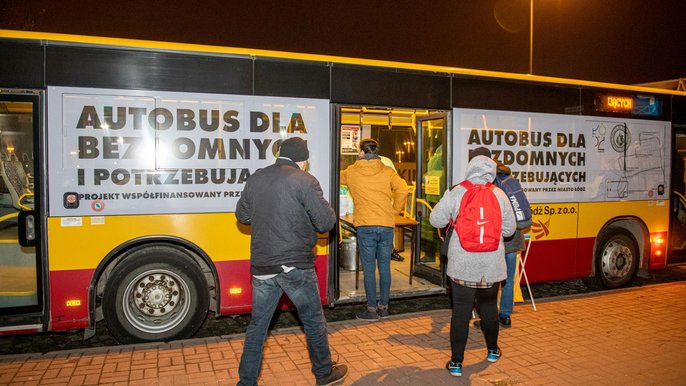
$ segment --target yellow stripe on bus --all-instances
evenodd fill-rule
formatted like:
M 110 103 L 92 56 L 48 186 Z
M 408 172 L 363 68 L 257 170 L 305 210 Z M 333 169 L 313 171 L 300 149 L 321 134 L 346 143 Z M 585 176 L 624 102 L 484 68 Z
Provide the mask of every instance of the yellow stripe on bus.
M 49 267 L 50 271 L 59 270 L 95 269 L 102 259 L 115 249 L 131 240 L 147 237 L 173 237 L 190 242 L 202 250 L 214 261 L 248 260 L 250 256 L 250 227 L 238 223 L 233 213 L 206 213 L 202 214 L 137 215 L 93 217 L 49 218 L 47 233 L 49 256 Z M 318 256 L 327 254 L 328 240 L 325 235 L 320 235 L 315 252 Z
M 669 207 L 669 200 L 648 200 L 643 201 L 591 202 L 580 203 L 576 202 L 544 204 L 532 204 L 533 220 L 529 233 L 533 240 L 555 240 L 581 238 L 595 238 L 606 223 L 613 219 L 625 217 L 630 213 L 632 218 L 638 218 L 646 224 L 650 224 L 649 232 L 664 232 L 668 231 Z
M 579 237 L 595 237 L 608 220 L 612 219 L 625 217 L 638 218 L 649 227 L 648 232 L 667 232 L 669 228 L 669 199 L 662 199 L 660 200 L 630 201 L 608 202 L 589 202 L 580 204 L 580 213 L 582 213 L 579 219 Z

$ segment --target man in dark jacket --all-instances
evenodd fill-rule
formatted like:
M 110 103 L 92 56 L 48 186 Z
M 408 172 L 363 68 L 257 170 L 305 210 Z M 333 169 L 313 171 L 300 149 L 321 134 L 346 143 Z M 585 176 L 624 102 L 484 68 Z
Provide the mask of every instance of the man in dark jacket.
M 334 211 L 324 197 L 318 181 L 306 171 L 309 154 L 306 142 L 298 137 L 286 139 L 281 145 L 279 156 L 275 163 L 254 173 L 247 181 L 236 210 L 236 217 L 241 223 L 251 225 L 251 240 L 252 308 L 251 322 L 247 329 L 244 346 L 239 368 L 239 385 L 256 385 L 261 370 L 263 349 L 269 325 L 281 296 L 285 292 L 296 307 L 304 328 L 310 358 L 317 385 L 332 385 L 340 383 L 347 375 L 347 366 L 333 363 L 330 354 L 325 320 L 319 296 L 318 282 L 314 267 L 315 256 L 313 250 L 317 239 L 316 232 L 329 232 L 334 226 L 337 219 Z
M 499 313 L 499 320 L 502 327 L 507 328 L 511 328 L 511 315 L 513 311 L 514 297 L 514 290 L 516 274 L 516 266 L 517 252 L 525 249 L 525 242 L 523 230 L 518 227 L 512 236 L 504 238 L 505 252 L 505 257 L 507 269 L 507 279 L 503 284 L 501 290 Z M 500 181 L 505 180 L 511 173 L 511 169 L 498 160 L 495 160 L 497 164 L 496 185 L 500 186 Z

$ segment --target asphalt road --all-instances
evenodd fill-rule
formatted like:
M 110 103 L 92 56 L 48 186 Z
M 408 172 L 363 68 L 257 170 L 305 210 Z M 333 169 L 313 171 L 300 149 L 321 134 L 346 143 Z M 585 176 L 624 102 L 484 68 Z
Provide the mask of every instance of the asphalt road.
M 116 346 L 118 344 L 107 330 L 103 322 L 97 324 L 96 335 L 87 341 L 83 341 L 83 332 L 47 333 L 17 336 L 0 337 L 0 355 L 6 355 L 28 353 L 41 353 L 95 347 Z M 249 315 L 216 318 L 211 314 L 195 337 L 209 337 L 241 333 L 245 332 L 250 319 Z M 537 284 L 532 285 L 531 289 L 535 301 L 542 302 L 547 298 L 592 292 L 579 280 L 570 280 L 557 282 Z M 450 303 L 447 295 L 436 295 L 427 297 L 393 300 L 391 312 L 397 314 L 450 308 Z M 636 278 L 629 286 L 642 286 L 677 281 L 686 281 L 686 263 L 662 271 L 652 272 L 650 278 Z M 329 322 L 352 319 L 361 308 L 361 304 L 350 304 L 348 305 L 339 305 L 334 308 L 325 308 L 326 317 Z M 290 327 L 300 324 L 293 312 L 280 312 L 275 318 L 273 329 Z M 527 289 L 523 285 L 522 292 L 526 302 L 530 299 Z

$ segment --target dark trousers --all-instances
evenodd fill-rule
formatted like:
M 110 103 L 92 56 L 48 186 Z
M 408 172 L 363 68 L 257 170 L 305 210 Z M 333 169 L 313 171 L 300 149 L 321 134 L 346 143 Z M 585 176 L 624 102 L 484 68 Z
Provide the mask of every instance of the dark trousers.
M 452 299 L 452 312 L 450 333 L 452 357 L 451 359 L 455 362 L 463 363 L 464 357 L 464 352 L 468 338 L 469 326 L 473 308 L 475 304 L 479 308 L 481 319 L 481 327 L 485 336 L 486 344 L 488 350 L 494 350 L 498 348 L 498 339 L 499 327 L 497 301 L 497 296 L 499 289 L 499 284 L 496 284 L 489 288 L 471 288 L 456 284 L 451 279 Z

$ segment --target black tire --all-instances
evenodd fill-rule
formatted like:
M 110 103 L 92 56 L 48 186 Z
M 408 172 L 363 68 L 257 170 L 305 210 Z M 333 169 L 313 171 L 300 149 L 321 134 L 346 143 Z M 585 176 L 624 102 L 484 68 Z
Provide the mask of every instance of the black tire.
M 115 267 L 106 284 L 103 296 L 103 308 L 104 318 L 110 332 L 119 343 L 165 341 L 188 338 L 197 332 L 207 317 L 209 301 L 206 281 L 200 269 L 193 259 L 181 250 L 172 247 L 159 245 L 144 248 L 134 252 Z
M 635 276 L 638 266 L 639 257 L 637 244 L 630 232 L 620 228 L 613 227 L 605 230 L 600 234 L 597 240 L 597 247 L 594 261 L 595 269 L 595 276 L 583 279 L 583 281 L 589 288 L 594 290 L 620 288 L 628 284 Z

